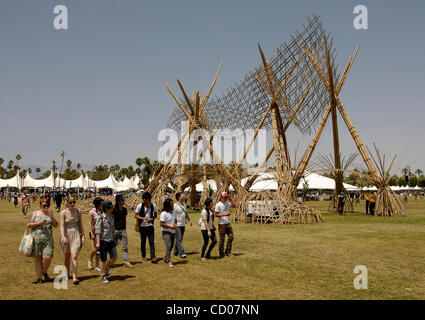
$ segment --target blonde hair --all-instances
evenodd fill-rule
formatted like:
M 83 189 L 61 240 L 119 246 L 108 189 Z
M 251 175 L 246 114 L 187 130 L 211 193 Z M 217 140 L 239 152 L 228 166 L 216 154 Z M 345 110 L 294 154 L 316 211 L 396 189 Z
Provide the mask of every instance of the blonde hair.
M 75 202 L 76 201 L 74 197 L 70 196 L 67 197 L 67 202 L 68 204 L 73 201 Z

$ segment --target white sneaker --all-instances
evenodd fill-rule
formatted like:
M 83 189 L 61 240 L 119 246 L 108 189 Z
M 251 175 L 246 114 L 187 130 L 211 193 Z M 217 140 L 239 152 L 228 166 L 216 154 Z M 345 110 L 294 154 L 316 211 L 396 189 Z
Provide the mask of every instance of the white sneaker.
M 97 267 L 93 270 L 98 271 L 100 272 L 101 270 L 101 268 L 99 267 Z
M 102 278 L 102 282 L 106 284 L 107 283 L 109 283 L 109 281 L 106 275 L 103 275 Z
M 92 270 L 93 266 L 92 268 L 92 261 L 89 260 L 88 263 L 88 269 L 91 270 Z

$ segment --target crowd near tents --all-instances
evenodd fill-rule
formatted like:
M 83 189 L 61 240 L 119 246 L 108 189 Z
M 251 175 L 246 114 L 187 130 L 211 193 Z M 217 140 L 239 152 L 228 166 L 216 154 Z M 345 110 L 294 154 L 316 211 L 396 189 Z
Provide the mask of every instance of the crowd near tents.
M 23 189 L 27 188 L 38 189 L 73 189 L 94 190 L 109 189 L 118 192 L 122 192 L 142 189 L 143 187 L 138 176 L 130 178 L 126 177 L 121 181 L 117 180 L 111 173 L 106 179 L 98 181 L 94 180 L 82 175 L 78 178 L 73 180 L 67 180 L 58 178 L 54 179 L 52 174 L 48 177 L 44 179 L 34 179 L 28 174 L 22 179 L 18 172 L 15 176 L 9 179 L 0 179 L 0 188 L 10 188 Z M 321 191 L 330 191 L 335 189 L 335 183 L 334 179 L 311 172 L 307 172 L 301 179 L 297 188 L 299 190 L 307 189 Z M 278 187 L 274 172 L 261 172 L 258 176 L 249 190 L 252 192 L 276 191 Z M 349 184 L 344 183 L 344 187 L 348 192 L 361 191 L 377 191 L 376 186 L 360 188 Z M 411 191 L 422 191 L 421 187 L 397 186 L 390 187 L 396 192 Z M 217 190 L 217 184 L 215 180 L 207 180 L 207 187 L 215 193 Z M 203 182 L 196 184 L 196 192 L 203 192 Z M 245 185 L 249 177 L 241 180 L 241 186 Z M 170 183 L 169 189 L 174 190 Z M 230 185 L 230 192 L 234 188 Z M 185 192 L 191 189 L 186 187 Z

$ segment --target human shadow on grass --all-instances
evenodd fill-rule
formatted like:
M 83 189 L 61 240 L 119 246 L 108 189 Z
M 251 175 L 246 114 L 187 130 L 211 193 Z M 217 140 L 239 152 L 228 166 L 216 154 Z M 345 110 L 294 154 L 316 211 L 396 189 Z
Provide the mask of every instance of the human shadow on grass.
M 101 275 L 89 275 L 87 276 L 79 276 L 78 279 L 80 282 L 84 282 L 83 281 L 95 278 L 99 278 Z
M 118 263 L 120 264 L 115 264 L 111 266 L 111 268 L 122 267 L 124 266 L 124 263 Z M 142 264 L 142 262 L 138 261 L 131 261 L 129 262 L 133 265 Z M 148 262 L 150 262 L 149 260 Z M 146 263 L 145 261 L 144 263 Z
M 189 252 L 185 254 L 188 256 L 198 254 L 201 252 L 197 252 L 193 251 L 194 252 Z
M 244 255 L 246 255 L 246 253 L 234 253 L 235 258 L 236 257 Z
M 131 275 L 123 275 L 125 276 L 117 275 L 111 275 L 109 279 L 109 281 L 114 281 L 116 280 L 121 281 L 131 278 L 135 278 L 135 276 Z
M 186 264 L 187 264 L 188 261 L 186 260 L 182 260 L 184 261 L 179 261 L 173 262 L 173 265 Z

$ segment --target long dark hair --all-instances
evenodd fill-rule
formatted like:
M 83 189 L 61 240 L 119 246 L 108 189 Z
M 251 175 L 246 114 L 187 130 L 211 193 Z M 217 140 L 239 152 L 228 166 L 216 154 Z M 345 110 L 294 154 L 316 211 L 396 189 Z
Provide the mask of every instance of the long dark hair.
M 164 202 L 163 203 L 163 211 L 170 212 L 173 210 L 173 206 L 171 205 L 173 202 L 173 200 L 169 198 L 167 200 L 166 198 Z
M 211 208 L 210 210 L 209 205 L 213 202 L 211 198 L 207 198 L 204 203 L 205 208 L 209 216 L 212 213 Z

